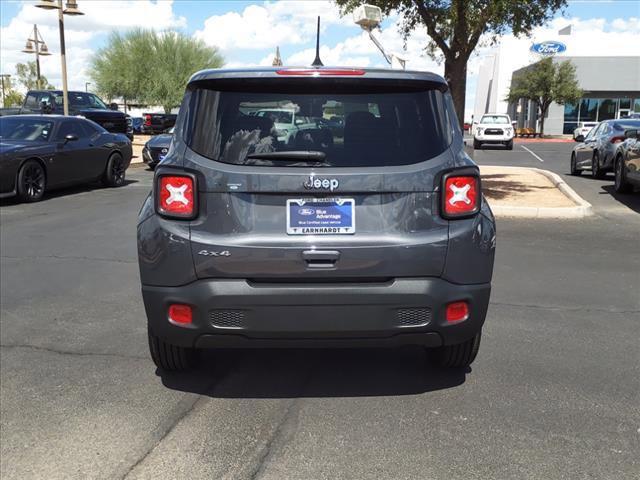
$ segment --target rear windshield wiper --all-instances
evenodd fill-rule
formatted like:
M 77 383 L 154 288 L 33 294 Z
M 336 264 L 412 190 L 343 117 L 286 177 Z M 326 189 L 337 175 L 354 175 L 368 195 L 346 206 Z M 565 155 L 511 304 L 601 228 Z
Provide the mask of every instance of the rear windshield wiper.
M 304 151 L 280 151 L 272 152 L 254 153 L 247 155 L 247 159 L 261 159 L 279 161 L 309 161 L 322 162 L 326 157 L 326 153 L 319 151 Z

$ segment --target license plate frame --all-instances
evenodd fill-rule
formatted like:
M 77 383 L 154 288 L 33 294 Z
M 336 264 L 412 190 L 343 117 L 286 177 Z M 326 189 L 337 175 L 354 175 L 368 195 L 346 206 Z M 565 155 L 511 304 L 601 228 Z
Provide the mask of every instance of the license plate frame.
M 286 234 L 291 235 L 351 235 L 356 233 L 355 212 L 355 198 L 294 198 L 286 200 Z

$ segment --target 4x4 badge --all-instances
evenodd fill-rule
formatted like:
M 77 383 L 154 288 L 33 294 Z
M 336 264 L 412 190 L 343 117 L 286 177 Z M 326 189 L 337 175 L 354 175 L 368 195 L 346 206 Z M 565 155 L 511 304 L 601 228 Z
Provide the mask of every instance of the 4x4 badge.
M 323 179 L 317 178 L 312 174 L 302 185 L 307 189 L 323 189 L 332 191 L 338 188 L 339 182 L 336 178 L 327 179 Z

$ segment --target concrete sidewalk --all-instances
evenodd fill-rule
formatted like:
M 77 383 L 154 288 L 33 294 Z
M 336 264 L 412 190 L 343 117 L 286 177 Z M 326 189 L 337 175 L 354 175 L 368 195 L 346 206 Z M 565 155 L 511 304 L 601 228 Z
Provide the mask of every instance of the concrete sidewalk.
M 531 168 L 500 166 L 480 166 L 483 192 L 496 216 L 505 217 L 536 218 L 581 218 L 592 214 L 592 209 L 590 204 L 584 200 L 557 175 L 546 170 Z

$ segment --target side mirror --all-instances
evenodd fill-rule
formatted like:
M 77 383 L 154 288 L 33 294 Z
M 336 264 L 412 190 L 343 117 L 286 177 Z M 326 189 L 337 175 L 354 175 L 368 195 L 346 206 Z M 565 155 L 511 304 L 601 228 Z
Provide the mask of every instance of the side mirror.
M 627 129 L 629 130 L 625 130 L 624 136 L 627 138 L 638 138 L 638 134 L 639 130 L 635 129 Z
M 74 134 L 69 134 L 65 136 L 65 142 L 63 143 L 66 143 L 70 141 L 76 141 L 78 140 L 78 136 Z
M 119 109 L 117 103 L 110 103 L 109 105 L 109 109 L 114 111 L 118 111 Z
M 576 136 L 576 141 L 581 142 L 583 142 L 585 138 L 584 135 L 580 134 Z

